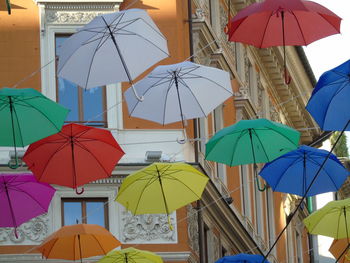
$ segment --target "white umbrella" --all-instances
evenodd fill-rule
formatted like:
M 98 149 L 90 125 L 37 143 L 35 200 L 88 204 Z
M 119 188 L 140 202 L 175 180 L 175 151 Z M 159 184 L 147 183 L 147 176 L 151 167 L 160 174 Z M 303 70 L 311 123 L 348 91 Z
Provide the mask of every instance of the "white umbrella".
M 137 100 L 131 93 L 130 87 L 124 94 L 127 103 L 130 116 L 137 117 L 163 124 L 166 124 L 181 121 L 184 127 L 184 120 L 208 116 L 207 115 L 232 95 L 232 91 L 229 73 L 219 69 L 200 65 L 189 62 L 183 62 L 178 64 L 158 66 L 146 77 L 135 84 L 135 90 L 145 98 L 142 102 Z
M 59 53 L 58 76 L 62 77 L 73 82 L 86 89 L 118 82 L 125 81 L 130 82 L 151 66 L 163 59 L 169 56 L 167 45 L 167 41 L 145 10 L 137 9 L 129 9 L 123 11 L 102 15 L 95 18 L 63 43 Z

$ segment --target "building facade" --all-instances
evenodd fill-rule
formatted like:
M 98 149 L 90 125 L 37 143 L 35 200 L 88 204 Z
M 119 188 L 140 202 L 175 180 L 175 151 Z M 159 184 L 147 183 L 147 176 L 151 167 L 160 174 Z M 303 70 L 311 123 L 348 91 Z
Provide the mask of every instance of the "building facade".
M 122 1 L 108 0 L 99 1 L 85 0 L 12 0 L 12 15 L 7 15 L 6 9 L 0 7 L 0 59 L 0 78 L 4 87 L 35 88 L 51 99 L 72 109 L 67 121 L 108 128 L 126 153 L 109 178 L 86 185 L 84 194 L 77 196 L 72 189 L 56 186 L 57 190 L 48 213 L 31 220 L 18 228 L 19 237 L 15 238 L 11 228 L 0 228 L 0 262 L 45 262 L 35 248 L 48 235 L 78 218 L 83 223 L 98 222 L 103 225 L 121 241 L 124 247 L 132 246 L 156 252 L 162 256 L 165 262 L 190 262 L 213 263 L 222 256 L 241 253 L 265 254 L 286 223 L 288 216 L 298 203 L 298 197 L 274 192 L 268 186 L 266 191 L 261 192 L 258 188 L 250 165 L 229 167 L 204 160 L 205 142 L 217 131 L 242 119 L 266 118 L 289 125 L 301 132 L 301 144 L 308 144 L 320 135 L 315 123 L 304 109 L 315 82 L 302 49 L 295 47 L 286 47 L 287 66 L 293 81 L 288 85 L 284 84 L 282 47 L 259 49 L 238 43 L 228 42 L 224 32 L 230 10 L 232 16 L 246 6 L 255 1 L 249 0 L 126 0 Z M 179 144 L 178 139 L 184 136 L 181 124 L 160 125 L 147 121 L 129 117 L 122 94 L 129 85 L 120 83 L 85 91 L 56 77 L 56 60 L 60 45 L 69 35 L 98 15 L 134 7 L 146 9 L 167 39 L 171 56 L 159 64 L 171 64 L 189 60 L 204 65 L 220 68 L 230 73 L 234 95 L 205 118 L 188 121 L 186 128 L 188 139 L 185 144 Z M 162 151 L 160 161 L 172 162 L 179 161 L 188 162 L 209 176 L 210 180 L 201 200 L 176 211 L 171 216 L 174 229 L 169 228 L 166 215 L 150 215 L 134 216 L 113 200 L 124 177 L 151 163 L 145 156 L 148 151 Z M 294 263 L 310 262 L 311 246 L 302 220 L 308 213 L 305 207 L 299 212 L 269 257 L 270 262 L 287 262 Z M 1 172 L 18 172 L 28 171 L 25 165 L 15 170 L 8 169 L 7 163 L 11 160 L 11 147 L 0 147 Z M 92 262 L 96 259 L 87 259 L 86 262 Z M 63 262 L 58 259 L 51 262 Z

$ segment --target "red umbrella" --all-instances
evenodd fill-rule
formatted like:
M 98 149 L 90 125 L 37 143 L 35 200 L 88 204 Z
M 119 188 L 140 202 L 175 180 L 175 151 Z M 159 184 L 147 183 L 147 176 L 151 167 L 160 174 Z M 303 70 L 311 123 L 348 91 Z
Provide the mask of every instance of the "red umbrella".
M 240 42 L 255 46 L 259 48 L 265 48 L 273 46 L 300 45 L 307 45 L 317 40 L 327 36 L 340 33 L 340 25 L 341 19 L 331 11 L 321 5 L 310 1 L 298 0 L 265 0 L 264 2 L 252 4 L 239 12 L 230 22 L 228 35 L 230 41 Z M 284 50 L 284 66 L 286 72 L 285 53 L 285 47 Z
M 109 177 L 116 164 L 124 154 L 123 151 L 110 132 L 107 130 L 76 124 L 70 124 L 63 126 L 61 132 L 45 138 L 30 145 L 23 158 L 28 167 L 34 174 L 39 181 L 70 187 L 75 189 L 79 195 L 84 191 L 78 193 L 77 187 L 95 180 Z

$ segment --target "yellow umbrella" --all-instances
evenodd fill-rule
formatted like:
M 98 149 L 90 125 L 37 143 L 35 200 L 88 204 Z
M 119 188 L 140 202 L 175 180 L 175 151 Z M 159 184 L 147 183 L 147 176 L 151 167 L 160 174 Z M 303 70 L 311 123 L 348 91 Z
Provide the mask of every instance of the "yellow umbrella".
M 338 239 L 333 241 L 329 249 L 330 253 L 336 258 L 339 258 L 341 255 L 341 258 L 337 261 L 340 263 L 350 263 L 350 255 L 348 245 L 348 241 L 345 237 L 345 239 Z M 348 250 L 346 252 L 346 254 L 344 250 Z
M 163 262 L 162 258 L 154 253 L 147 251 L 143 250 L 139 250 L 132 247 L 130 247 L 125 249 L 112 251 L 107 254 L 107 255 L 97 262 L 98 263 L 131 263 L 135 262 L 140 263 L 163 263 Z
M 161 213 L 169 215 L 173 211 L 194 201 L 200 199 L 209 178 L 190 165 L 183 163 L 154 163 L 126 177 L 119 190 L 116 200 L 123 205 L 135 215 L 142 214 L 150 214 Z
M 332 237 L 336 239 L 349 238 L 350 222 L 350 199 L 344 199 L 346 200 L 333 201 L 329 202 L 322 208 L 316 211 L 304 219 L 304 223 L 307 228 L 311 234 L 317 234 Z

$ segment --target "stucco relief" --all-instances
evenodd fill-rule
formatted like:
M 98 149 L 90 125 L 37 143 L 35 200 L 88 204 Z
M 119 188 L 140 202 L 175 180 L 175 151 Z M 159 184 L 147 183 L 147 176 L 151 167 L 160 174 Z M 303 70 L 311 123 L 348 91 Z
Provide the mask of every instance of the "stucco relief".
M 199 254 L 199 236 L 198 217 L 198 213 L 196 209 L 191 205 L 189 205 L 187 206 L 188 226 L 188 232 L 189 244 L 192 250 Z
M 277 122 L 281 122 L 281 119 L 279 114 L 275 107 L 270 103 L 270 119 L 273 121 Z
M 47 214 L 44 214 L 33 219 L 23 224 L 17 228 L 17 232 L 18 238 L 15 237 L 14 228 L 0 228 L 0 244 L 4 246 L 4 243 L 9 244 L 32 243 L 40 243 L 46 238 L 48 231 L 48 223 L 49 219 Z
M 122 242 L 127 243 L 173 243 L 177 242 L 176 218 L 175 214 L 170 214 L 170 219 L 173 229 L 171 229 L 168 223 L 168 219 L 167 215 L 163 214 L 149 214 L 133 216 L 130 212 L 124 211 L 122 214 Z
M 46 23 L 57 24 L 85 24 L 89 22 L 94 18 L 99 15 L 104 14 L 101 12 L 87 12 L 85 11 L 79 12 L 63 11 L 51 10 L 47 10 L 46 13 Z

